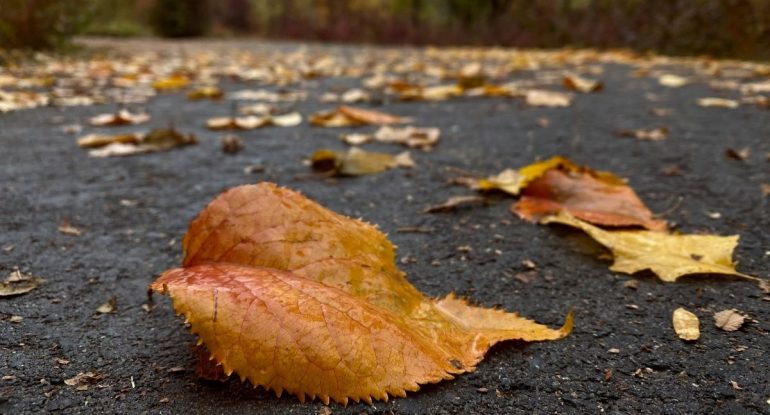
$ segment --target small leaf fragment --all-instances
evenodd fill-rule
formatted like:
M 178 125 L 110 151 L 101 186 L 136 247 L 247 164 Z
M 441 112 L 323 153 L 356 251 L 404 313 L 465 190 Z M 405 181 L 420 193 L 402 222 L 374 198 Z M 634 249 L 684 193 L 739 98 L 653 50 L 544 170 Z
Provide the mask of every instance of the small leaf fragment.
M 527 104 L 531 106 L 548 107 L 567 107 L 571 105 L 572 95 L 560 92 L 544 90 L 530 90 L 525 93 L 525 100 Z
M 575 91 L 584 93 L 588 93 L 603 90 L 603 84 L 598 81 L 581 77 L 576 74 L 571 73 L 564 76 L 562 82 L 565 88 Z
M 546 224 L 557 223 L 581 229 L 598 242 L 612 251 L 615 261 L 609 268 L 614 271 L 630 274 L 649 269 L 666 282 L 674 282 L 681 276 L 693 274 L 719 274 L 735 276 L 756 281 L 759 278 L 737 272 L 732 259 L 732 253 L 738 242 L 739 236 L 691 235 L 680 235 L 644 230 L 620 231 L 622 230 L 607 231 L 576 218 L 563 210 L 556 215 L 545 217 L 540 222 Z
M 150 115 L 146 113 L 139 113 L 135 114 L 125 109 L 121 109 L 116 113 L 101 114 L 97 116 L 90 118 L 89 123 L 94 126 L 115 126 L 134 125 L 146 122 L 150 120 Z
M 705 98 L 700 98 L 697 100 L 697 104 L 702 107 L 715 107 L 733 109 L 738 108 L 741 104 L 735 100 L 713 97 L 707 97 Z
M 18 269 L 14 269 L 4 281 L 0 282 L 0 297 L 9 297 L 28 293 L 36 288 L 46 280 L 32 275 L 21 273 Z
M 735 309 L 730 309 L 718 312 L 714 314 L 714 319 L 716 327 L 728 332 L 737 331 L 744 323 L 748 317 L 740 313 Z
M 673 326 L 678 337 L 683 340 L 690 341 L 698 340 L 700 336 L 699 323 L 698 317 L 696 315 L 681 307 L 676 309 L 673 313 L 672 322 L 673 320 Z
M 457 207 L 485 203 L 487 198 L 475 195 L 465 195 L 463 196 L 452 196 L 444 202 L 440 204 L 430 206 L 424 209 L 422 213 L 433 213 L 450 211 L 456 209 Z
M 63 234 L 73 236 L 79 236 L 81 235 L 81 231 L 77 228 L 71 225 L 71 223 L 67 220 L 63 220 L 60 224 L 58 228 L 58 231 Z
M 619 130 L 619 134 L 624 137 L 630 137 L 645 141 L 658 141 L 665 140 L 668 136 L 668 127 L 663 126 L 650 129 Z

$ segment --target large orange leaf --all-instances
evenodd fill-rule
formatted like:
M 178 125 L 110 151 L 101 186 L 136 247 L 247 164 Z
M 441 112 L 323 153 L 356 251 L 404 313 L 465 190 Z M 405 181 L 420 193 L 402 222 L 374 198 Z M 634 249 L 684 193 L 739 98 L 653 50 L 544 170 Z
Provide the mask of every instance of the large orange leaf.
M 533 221 L 539 218 L 565 209 L 576 217 L 595 224 L 609 226 L 640 226 L 653 230 L 667 230 L 667 222 L 655 218 L 652 212 L 647 208 L 634 191 L 621 179 L 608 172 L 597 172 L 590 169 L 567 163 L 550 169 L 529 183 L 523 190 L 521 199 L 511 207 L 512 211 L 522 218 Z
M 497 342 L 513 339 L 530 341 L 562 339 L 572 329 L 571 315 L 562 329 L 551 329 L 512 313 L 473 306 L 451 295 L 439 300 L 428 299 L 407 281 L 404 274 L 396 267 L 394 246 L 374 226 L 336 214 L 292 191 L 265 183 L 234 188 L 217 197 L 192 223 L 183 242 L 185 252 L 184 267 L 166 271 L 150 288 L 171 295 L 176 311 L 184 315 L 216 361 L 222 364 L 226 374 L 236 372 L 241 378 L 279 393 L 285 390 L 304 400 L 306 396 L 337 401 L 383 399 L 419 389 L 419 384 L 451 379 L 452 375 L 473 370 L 489 348 Z

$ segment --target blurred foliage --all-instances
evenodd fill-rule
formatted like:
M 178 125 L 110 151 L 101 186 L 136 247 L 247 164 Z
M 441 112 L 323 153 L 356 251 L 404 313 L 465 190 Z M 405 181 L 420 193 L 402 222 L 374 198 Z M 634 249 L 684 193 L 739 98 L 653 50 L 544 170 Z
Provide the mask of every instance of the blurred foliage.
M 200 36 L 206 33 L 211 21 L 211 14 L 208 0 L 155 0 L 150 10 L 150 22 L 152 29 L 159 35 L 165 37 L 189 37 Z
M 0 45 L 39 47 L 55 46 L 78 30 L 85 29 L 86 33 L 119 36 L 144 35 L 151 33 L 169 37 L 212 35 L 256 34 L 261 36 L 312 40 L 449 45 L 490 45 L 532 47 L 623 47 L 670 54 L 705 54 L 720 56 L 770 58 L 770 0 L 0 0 Z
M 0 0 L 0 48 L 21 48 L 40 49 L 64 46 L 72 35 L 82 30 L 92 18 L 95 5 L 91 0 Z

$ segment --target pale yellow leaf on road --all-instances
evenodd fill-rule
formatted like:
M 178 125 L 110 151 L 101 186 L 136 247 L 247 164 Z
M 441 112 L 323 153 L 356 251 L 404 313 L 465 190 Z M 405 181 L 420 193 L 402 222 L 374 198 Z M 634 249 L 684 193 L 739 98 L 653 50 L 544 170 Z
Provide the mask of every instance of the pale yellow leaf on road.
M 690 341 L 696 340 L 700 337 L 699 322 L 698 317 L 690 311 L 680 307 L 674 311 L 672 319 L 674 328 L 677 336 L 683 340 Z
M 541 223 L 558 223 L 581 229 L 598 242 L 611 250 L 614 256 L 614 262 L 609 268 L 614 271 L 630 274 L 649 269 L 666 282 L 674 282 L 681 276 L 693 274 L 719 274 L 730 275 L 758 281 L 760 279 L 736 271 L 732 258 L 732 253 L 738 242 L 739 236 L 695 235 L 680 235 L 646 230 L 606 231 L 574 217 L 562 211 L 555 215 L 544 218 Z

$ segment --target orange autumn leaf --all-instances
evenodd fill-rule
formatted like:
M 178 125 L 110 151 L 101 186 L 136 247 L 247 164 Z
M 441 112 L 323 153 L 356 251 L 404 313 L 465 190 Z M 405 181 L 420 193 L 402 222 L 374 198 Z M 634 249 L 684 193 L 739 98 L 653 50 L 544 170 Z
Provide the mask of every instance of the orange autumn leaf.
M 546 171 L 539 177 L 530 182 L 523 190 L 521 199 L 511 206 L 511 211 L 526 220 L 534 221 L 544 216 L 556 213 L 561 210 L 566 210 L 574 216 L 594 224 L 608 226 L 639 226 L 653 230 L 667 230 L 667 225 L 664 220 L 656 219 L 651 211 L 647 208 L 634 191 L 620 178 L 608 172 L 598 172 L 567 162 Z
M 334 213 L 295 192 L 265 183 L 234 188 L 217 197 L 191 224 L 183 242 L 185 254 L 183 267 L 167 271 L 150 286 L 153 290 L 171 295 L 176 312 L 184 315 L 193 330 L 228 375 L 232 373 L 275 392 L 289 391 L 303 401 L 306 396 L 328 402 L 330 398 L 345 405 L 349 400 L 369 402 L 418 390 L 420 384 L 437 382 L 474 369 L 489 348 L 500 341 L 515 339 L 530 341 L 562 339 L 572 329 L 571 315 L 562 329 L 551 329 L 512 313 L 473 306 L 451 295 L 439 300 L 430 299 L 410 284 L 395 263 L 395 250 L 385 235 L 369 224 Z

